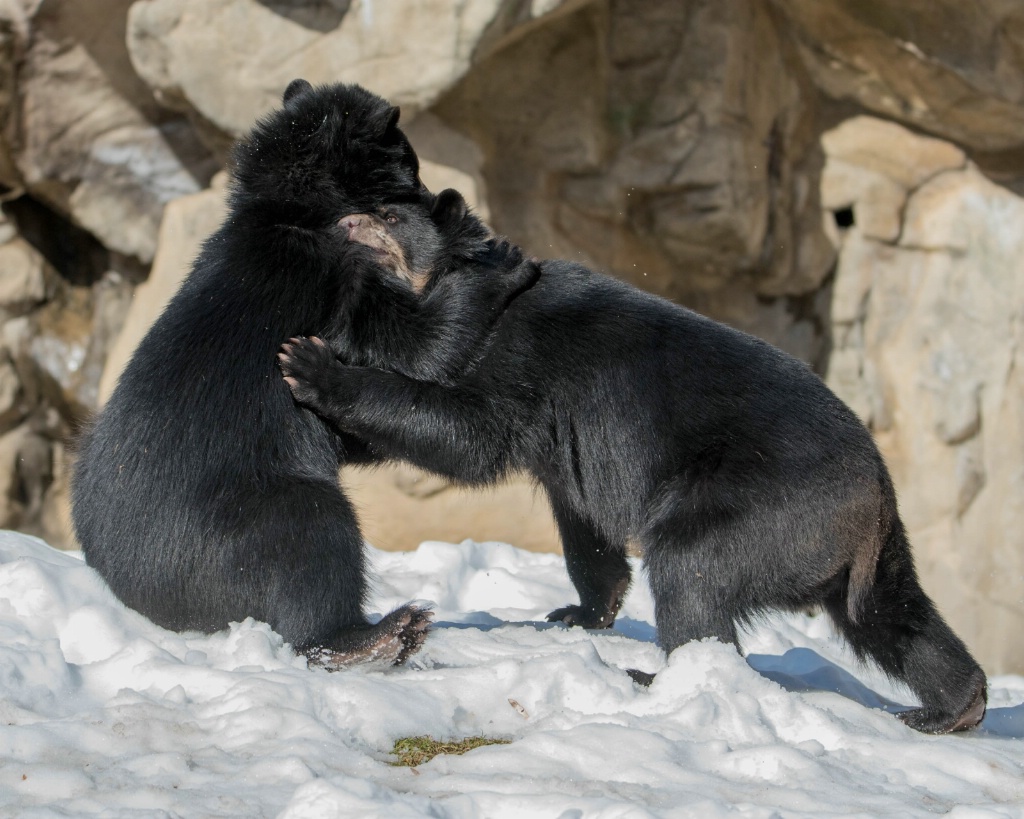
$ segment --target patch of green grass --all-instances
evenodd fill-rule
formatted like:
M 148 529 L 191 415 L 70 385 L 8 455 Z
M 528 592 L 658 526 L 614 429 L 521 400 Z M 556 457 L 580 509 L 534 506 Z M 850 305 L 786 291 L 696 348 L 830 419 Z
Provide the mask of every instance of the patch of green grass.
M 423 764 L 439 754 L 460 755 L 476 748 L 488 745 L 496 745 L 509 744 L 511 740 L 497 739 L 480 736 L 467 738 L 451 742 L 442 742 L 427 736 L 418 736 L 398 739 L 395 743 L 391 753 L 399 758 L 395 761 L 390 763 L 395 766 L 407 766 L 412 767 Z

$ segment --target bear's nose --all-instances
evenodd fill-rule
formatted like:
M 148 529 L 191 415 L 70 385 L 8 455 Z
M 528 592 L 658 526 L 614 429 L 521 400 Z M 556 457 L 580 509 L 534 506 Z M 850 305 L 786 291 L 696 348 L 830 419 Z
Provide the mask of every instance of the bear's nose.
M 360 226 L 361 222 L 359 215 L 350 215 L 342 218 L 339 223 L 341 227 L 350 232 L 354 229 Z

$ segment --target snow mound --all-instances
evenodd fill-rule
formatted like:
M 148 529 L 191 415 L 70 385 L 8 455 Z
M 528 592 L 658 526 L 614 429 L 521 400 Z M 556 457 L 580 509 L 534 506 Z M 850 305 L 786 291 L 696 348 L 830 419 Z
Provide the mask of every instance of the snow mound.
M 371 552 L 377 579 L 372 606 L 380 615 L 411 599 L 434 606 L 436 626 L 422 651 L 403 669 L 357 669 L 334 674 L 308 668 L 267 625 L 249 620 L 212 635 L 168 633 L 121 605 L 79 555 L 55 551 L 40 540 L 0 531 L 0 816 L 245 817 L 752 817 L 890 816 L 1024 817 L 1024 677 L 1004 676 L 991 680 L 989 713 L 980 730 L 965 735 L 930 737 L 911 732 L 890 714 L 914 701 L 872 669 L 858 665 L 821 617 L 780 615 L 744 635 L 745 660 L 734 648 L 711 640 L 681 647 L 667 662 L 654 643 L 653 610 L 640 572 L 614 631 L 590 632 L 544 623 L 544 614 L 575 599 L 560 556 L 527 553 L 504 544 L 424 544 L 414 553 Z M 512 740 L 455 757 L 438 757 L 414 770 L 387 764 L 394 740 L 423 733 L 445 740 L 481 735 Z M 659 672 L 649 690 L 632 683 L 627 667 Z

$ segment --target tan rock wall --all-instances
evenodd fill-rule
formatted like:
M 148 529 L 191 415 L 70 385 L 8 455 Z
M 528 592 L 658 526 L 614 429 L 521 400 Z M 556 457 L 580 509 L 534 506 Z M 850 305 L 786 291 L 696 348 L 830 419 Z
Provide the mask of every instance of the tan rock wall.
M 1010 637 L 1024 630 L 1024 373 L 1024 200 L 991 182 L 951 144 L 917 136 L 893 124 L 859 116 L 824 136 L 828 158 L 823 177 L 823 200 L 828 208 L 852 210 L 853 226 L 834 233 L 840 253 L 831 311 L 834 344 L 826 379 L 874 431 L 894 476 L 923 582 L 954 627 L 992 670 L 1024 667 L 1024 642 Z
M 855 101 L 870 111 L 973 147 L 986 154 L 1020 149 L 1024 141 L 1024 6 L 1003 0 L 975 0 L 967 4 L 956 0 L 902 0 L 898 2 L 827 0 L 774 0 L 773 5 L 785 13 L 795 41 L 815 83 L 831 98 Z
M 820 232 L 817 177 L 821 167 L 813 90 L 767 4 L 732 0 L 715 3 L 622 1 L 589 4 L 487 54 L 433 109 L 446 123 L 479 144 L 495 226 L 537 255 L 580 259 L 642 287 L 686 303 L 759 334 L 804 357 L 815 358 L 822 339 L 789 306 L 786 298 L 816 290 L 834 263 L 834 251 Z
M 248 129 L 255 118 L 277 105 L 282 89 L 296 76 L 316 83 L 341 80 L 360 83 L 414 113 L 427 107 L 468 70 L 475 50 L 485 35 L 492 37 L 570 4 L 568 0 L 549 0 L 543 3 L 522 4 L 499 0 L 428 0 L 412 3 L 355 0 L 351 3 L 274 3 L 251 0 L 141 0 L 133 4 L 128 19 L 128 42 L 135 68 L 156 92 L 178 105 L 189 108 L 227 134 L 238 136 Z M 517 7 L 526 10 L 525 16 L 511 13 Z

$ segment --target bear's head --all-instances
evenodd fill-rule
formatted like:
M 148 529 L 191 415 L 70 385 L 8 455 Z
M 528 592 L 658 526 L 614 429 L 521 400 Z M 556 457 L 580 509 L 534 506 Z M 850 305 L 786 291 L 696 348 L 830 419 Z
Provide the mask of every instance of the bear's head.
M 418 160 L 406 136 L 398 127 L 399 109 L 378 96 L 355 84 L 337 84 L 315 87 L 300 78 L 290 83 L 283 96 L 283 106 L 260 120 L 248 134 L 233 146 L 233 180 L 231 206 L 259 216 L 262 223 L 318 230 L 332 226 L 345 214 L 368 211 L 384 202 L 417 201 L 425 192 L 418 176 Z
M 453 189 L 447 189 L 435 196 L 427 194 L 417 202 L 390 202 L 364 213 L 348 214 L 340 220 L 339 227 L 344 231 L 348 241 L 360 244 L 372 250 L 380 267 L 407 282 L 417 291 L 422 291 L 435 274 L 456 263 L 453 259 L 478 253 L 489 236 L 486 227 L 474 217 L 470 216 L 466 202 L 460 193 Z

